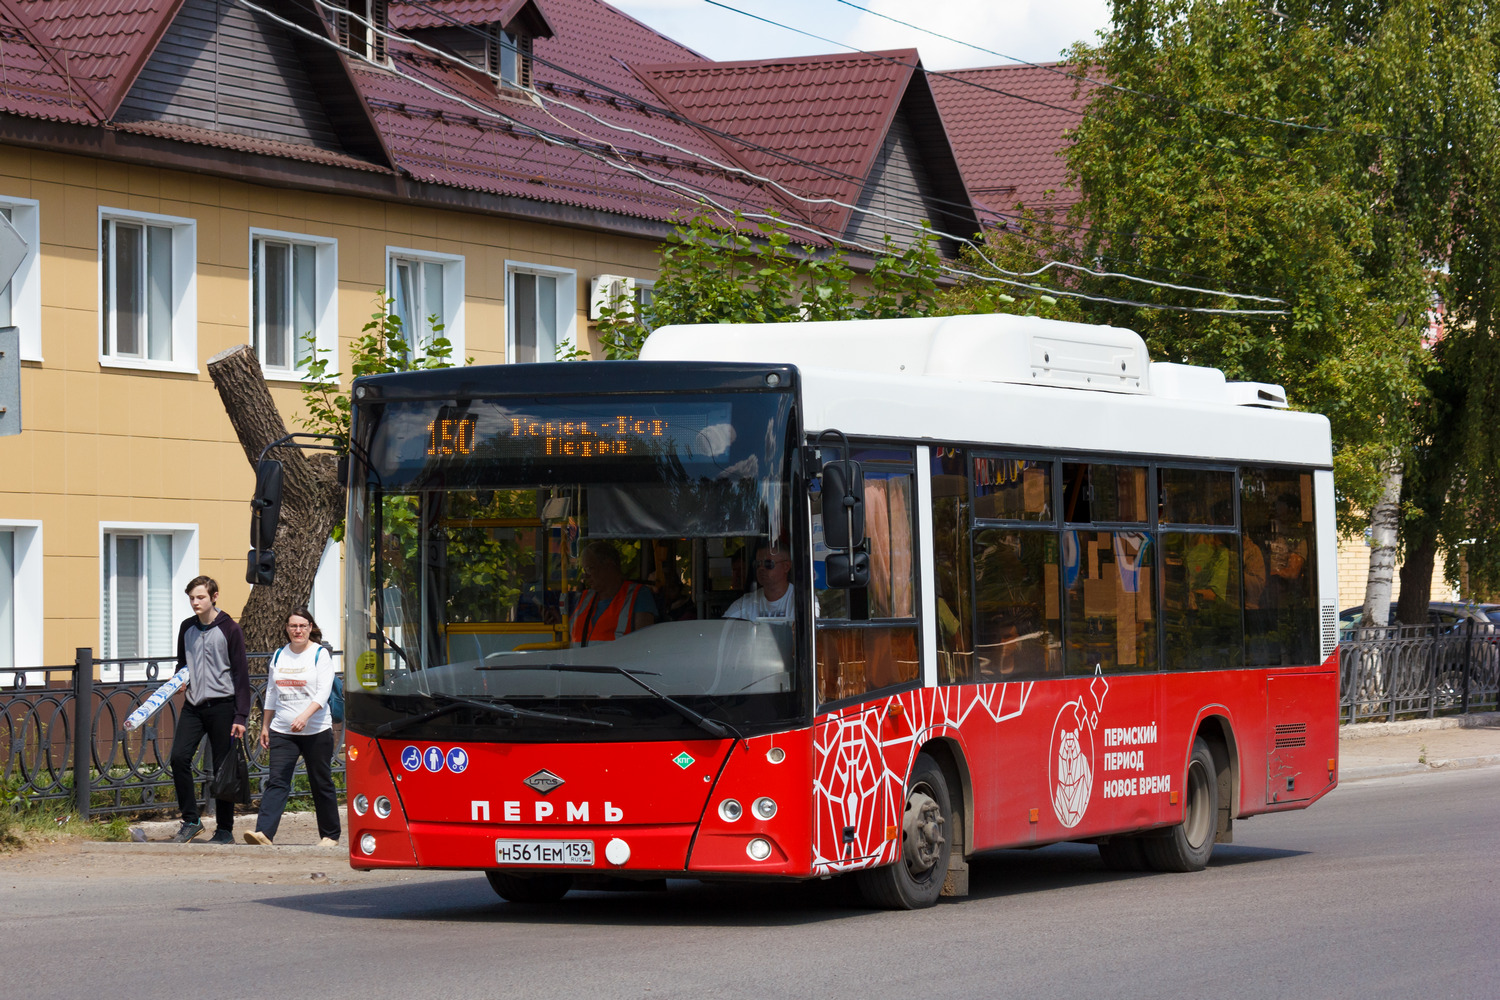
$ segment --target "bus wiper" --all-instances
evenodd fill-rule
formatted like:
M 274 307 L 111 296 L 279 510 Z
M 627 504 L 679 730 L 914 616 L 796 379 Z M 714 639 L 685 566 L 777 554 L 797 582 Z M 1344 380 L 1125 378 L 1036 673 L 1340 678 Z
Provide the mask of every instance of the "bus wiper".
M 609 722 L 519 708 L 504 702 L 493 702 L 450 695 L 442 693 L 435 693 L 428 696 L 434 700 L 441 700 L 443 704 L 420 714 L 390 721 L 376 728 L 374 734 L 378 739 L 414 725 L 452 713 L 465 707 L 502 714 L 515 718 L 530 718 L 609 728 L 614 724 Z
M 529 665 L 518 664 L 508 665 L 483 665 L 473 668 L 479 671 L 502 670 L 539 670 L 559 672 L 603 673 L 615 673 L 623 676 L 670 706 L 684 716 L 717 738 L 742 738 L 734 728 L 707 717 L 654 688 L 637 675 L 643 673 L 654 673 L 649 671 L 632 671 L 618 666 L 553 663 Z
M 369 632 L 366 639 L 381 641 L 393 649 L 407 665 L 409 669 L 412 663 L 404 650 L 394 640 L 380 632 Z

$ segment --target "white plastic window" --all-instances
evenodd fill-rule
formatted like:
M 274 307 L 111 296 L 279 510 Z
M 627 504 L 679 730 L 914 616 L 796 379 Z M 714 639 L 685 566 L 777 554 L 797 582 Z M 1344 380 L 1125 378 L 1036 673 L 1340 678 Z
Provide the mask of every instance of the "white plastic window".
M 436 337 L 445 337 L 453 347 L 450 359 L 455 365 L 463 362 L 463 258 L 457 256 L 388 249 L 388 287 L 391 313 L 401 320 L 402 337 L 407 343 L 410 355 L 422 357 Z
M 15 325 L 19 330 L 21 359 L 35 361 L 43 360 L 40 321 L 41 317 L 39 231 L 39 209 L 36 200 L 0 198 L 0 211 L 27 243 L 27 253 L 8 283 L 0 291 L 0 326 Z
M 103 209 L 100 228 L 101 292 L 101 359 L 108 364 L 174 370 L 196 369 L 195 329 L 195 240 L 192 220 Z
M 515 363 L 555 361 L 559 353 L 568 351 L 575 342 L 576 314 L 576 271 L 531 265 L 507 265 L 508 328 L 506 360 Z
M 336 349 L 336 245 L 334 241 L 266 231 L 251 231 L 251 291 L 252 339 L 264 373 L 271 378 L 302 378 L 314 356 L 314 340 L 318 350 L 328 355 L 333 370 L 337 370 L 337 360 L 331 356 Z

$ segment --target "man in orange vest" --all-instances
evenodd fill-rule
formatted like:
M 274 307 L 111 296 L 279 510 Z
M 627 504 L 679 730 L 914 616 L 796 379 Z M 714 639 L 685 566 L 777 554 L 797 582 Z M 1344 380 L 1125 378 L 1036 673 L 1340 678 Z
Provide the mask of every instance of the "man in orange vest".
M 585 591 L 580 600 L 572 620 L 571 637 L 574 646 L 585 646 L 593 642 L 612 641 L 624 635 L 653 624 L 656 619 L 656 606 L 650 587 L 625 579 L 618 551 L 607 541 L 594 541 L 585 546 L 579 560 Z

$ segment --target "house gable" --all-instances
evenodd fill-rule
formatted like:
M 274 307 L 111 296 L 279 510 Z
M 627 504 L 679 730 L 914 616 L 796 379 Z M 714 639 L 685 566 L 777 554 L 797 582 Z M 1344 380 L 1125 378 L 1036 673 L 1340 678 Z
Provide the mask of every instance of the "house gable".
M 331 48 L 299 34 L 230 0 L 185 0 L 114 115 L 116 123 L 156 123 L 181 126 L 354 155 L 381 164 L 386 162 L 383 147 L 337 53 Z M 311 22 L 309 30 L 322 31 L 321 22 Z

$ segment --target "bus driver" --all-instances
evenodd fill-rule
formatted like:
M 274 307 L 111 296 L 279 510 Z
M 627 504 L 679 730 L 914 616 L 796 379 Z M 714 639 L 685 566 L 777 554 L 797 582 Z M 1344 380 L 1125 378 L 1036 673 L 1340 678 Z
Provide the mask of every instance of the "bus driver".
M 753 564 L 756 581 L 756 589 L 735 601 L 723 615 L 726 619 L 792 618 L 794 605 L 793 588 L 789 581 L 791 562 L 785 552 L 763 541 L 757 547 Z
M 572 620 L 571 638 L 574 646 L 586 646 L 593 642 L 612 641 L 626 634 L 654 624 L 656 617 L 656 605 L 650 588 L 625 578 L 618 551 L 607 541 L 597 540 L 586 545 L 578 559 L 585 589 Z

